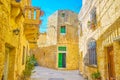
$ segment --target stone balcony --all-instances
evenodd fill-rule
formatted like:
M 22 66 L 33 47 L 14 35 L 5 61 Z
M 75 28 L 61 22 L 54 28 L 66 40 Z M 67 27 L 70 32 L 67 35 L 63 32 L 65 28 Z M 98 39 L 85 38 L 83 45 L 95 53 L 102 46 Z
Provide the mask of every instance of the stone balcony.
M 32 48 L 33 46 L 33 44 L 35 44 L 34 47 L 37 43 L 37 40 L 39 36 L 39 26 L 37 25 L 38 26 L 34 25 L 25 25 L 24 28 L 24 33 L 26 37 L 26 38 L 31 45 L 32 43 Z M 31 49 L 31 46 L 30 47 Z
M 26 24 L 37 25 L 41 24 L 40 16 L 44 15 L 43 14 L 43 11 L 40 10 L 40 8 L 28 6 L 29 7 L 25 7 L 25 22 L 24 23 Z
M 39 34 L 39 26 L 41 23 L 40 16 L 44 15 L 43 14 L 43 11 L 40 10 L 40 8 L 30 6 L 26 6 L 24 10 L 24 18 L 25 16 L 24 25 L 24 31 L 26 38 L 30 44 L 30 48 L 33 48 L 37 46 L 36 43 L 37 45 L 37 41 Z

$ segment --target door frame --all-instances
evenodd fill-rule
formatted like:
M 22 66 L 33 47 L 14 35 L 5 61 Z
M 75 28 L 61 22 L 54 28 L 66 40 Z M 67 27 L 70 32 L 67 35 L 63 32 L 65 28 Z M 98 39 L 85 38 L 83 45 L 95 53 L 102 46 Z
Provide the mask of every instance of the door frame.
M 8 79 L 9 67 L 9 60 L 10 48 L 9 47 L 5 47 L 5 53 L 4 66 L 3 76 L 3 80 L 7 80 Z
M 58 68 L 66 68 L 66 53 L 65 52 L 63 53 L 58 53 Z M 64 58 L 65 62 L 65 67 L 63 67 L 63 60 L 62 63 L 62 67 L 59 67 L 59 54 L 62 54 L 62 60 L 63 58 L 63 54 L 65 54 L 65 60 Z
M 58 45 L 57 47 L 57 51 L 56 60 L 57 58 L 56 63 L 56 68 L 59 69 L 63 69 L 67 68 L 67 46 L 65 45 Z M 59 68 L 59 53 L 65 53 L 66 55 L 66 67 L 65 67 L 61 68 L 63 67 Z M 60 47 L 64 47 L 66 49 L 61 50 Z
M 114 49 L 113 45 L 109 46 L 107 48 L 107 70 L 108 76 L 108 80 L 115 80 L 115 68 L 114 55 L 114 51 L 113 47 Z M 112 75 L 111 77 L 111 73 L 114 73 Z M 113 52 L 112 53 L 112 54 L 109 53 Z M 110 65 L 113 64 L 112 66 Z M 111 57 L 111 55 L 112 55 L 112 56 Z M 112 63 L 111 64 L 111 62 L 112 62 Z M 111 71 L 112 71 L 113 72 L 111 72 Z M 112 78 L 112 76 L 113 76 L 113 77 Z

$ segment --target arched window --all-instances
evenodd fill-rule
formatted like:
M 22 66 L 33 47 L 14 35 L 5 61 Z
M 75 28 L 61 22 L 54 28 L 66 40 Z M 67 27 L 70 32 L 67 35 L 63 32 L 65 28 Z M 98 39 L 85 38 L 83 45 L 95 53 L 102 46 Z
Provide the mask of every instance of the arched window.
M 97 65 L 97 58 L 96 54 L 97 56 L 96 51 L 96 41 L 94 39 L 90 39 L 88 42 L 87 47 L 87 52 L 89 53 L 87 53 L 89 56 L 89 65 Z

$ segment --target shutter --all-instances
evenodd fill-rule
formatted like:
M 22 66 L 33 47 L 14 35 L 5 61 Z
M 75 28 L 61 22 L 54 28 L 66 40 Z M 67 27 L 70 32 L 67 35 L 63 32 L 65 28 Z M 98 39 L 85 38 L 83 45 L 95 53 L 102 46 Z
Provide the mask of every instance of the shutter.
M 58 66 L 60 69 L 63 65 L 62 64 L 62 57 L 63 59 L 62 53 L 59 53 L 58 58 L 59 63 L 58 61 Z
M 61 31 L 60 32 L 62 33 L 66 33 L 66 27 L 65 26 L 61 26 Z
M 58 50 L 61 51 L 66 51 L 66 47 L 58 47 Z

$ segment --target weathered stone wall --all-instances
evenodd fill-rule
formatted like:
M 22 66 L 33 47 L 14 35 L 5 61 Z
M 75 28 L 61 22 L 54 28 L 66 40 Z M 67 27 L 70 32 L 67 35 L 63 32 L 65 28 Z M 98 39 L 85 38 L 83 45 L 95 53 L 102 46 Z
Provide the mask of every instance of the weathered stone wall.
M 37 40 L 38 47 L 43 47 L 47 46 L 47 37 L 46 33 L 40 33 L 38 41 Z
M 58 47 L 61 46 L 66 46 L 67 49 L 66 54 L 66 68 L 65 68 L 62 70 L 67 69 L 71 70 L 74 69 L 78 69 L 78 59 L 79 55 L 78 57 L 79 53 L 78 50 L 79 52 L 78 47 L 78 28 L 77 27 L 65 24 L 66 28 L 66 32 L 63 36 L 63 34 L 60 34 L 60 25 L 58 28 L 59 32 L 58 30 Z M 60 69 L 59 67 L 58 69 Z
M 69 26 L 76 27 L 78 26 L 78 23 L 77 14 L 71 11 L 67 10 L 59 10 L 57 11 L 51 15 L 48 19 L 48 23 L 47 36 L 47 45 L 54 45 L 58 43 L 58 38 L 60 35 L 60 27 L 62 26 L 66 26 L 67 28 L 67 32 L 68 30 L 68 28 L 72 33 L 72 29 L 75 29 L 70 27 L 70 29 Z M 63 12 L 65 15 L 65 17 L 62 17 Z
M 118 43 L 120 43 L 120 39 L 118 38 L 120 34 L 119 28 L 120 30 L 119 24 L 120 18 L 118 19 L 113 23 L 115 24 L 113 24 L 109 27 L 110 28 L 106 30 L 104 34 L 104 35 L 101 36 L 97 43 L 98 43 L 98 50 L 97 48 L 98 53 L 97 51 L 99 57 L 98 60 L 98 67 L 99 65 L 98 69 L 101 71 L 103 80 L 108 79 L 108 72 L 107 74 L 108 70 L 108 60 L 107 60 L 108 58 L 107 53 L 108 55 L 107 49 L 109 46 L 113 46 L 114 61 L 115 68 L 116 80 L 119 80 L 120 79 L 119 75 L 120 76 L 119 68 L 120 64 L 118 61 L 119 59 L 120 54 L 119 56 L 120 50 L 119 52 L 120 48 L 120 44 Z M 109 35 L 108 33 L 109 31 Z
M 23 15 L 21 15 L 20 7 L 19 6 L 17 7 L 18 6 L 13 6 L 13 4 L 11 4 L 11 0 L 2 0 L 2 1 L 0 0 L 0 79 L 2 79 L 2 76 L 4 75 L 4 71 L 8 69 L 9 70 L 5 72 L 8 74 L 7 80 L 19 80 L 17 79 L 21 76 L 23 69 L 24 71 L 25 65 L 25 61 L 27 49 L 24 54 L 24 56 L 23 58 L 23 46 L 27 47 L 28 45 L 28 43 L 24 35 L 23 30 L 24 32 L 23 23 L 23 19 L 24 21 Z M 20 31 L 17 36 L 13 31 L 14 30 L 18 28 Z M 5 63 L 7 59 L 8 63 L 6 63 L 7 67 L 5 67 Z M 23 63 L 22 65 L 22 60 L 24 57 L 24 65 Z M 5 50 L 8 49 L 8 51 Z M 6 57 L 7 56 L 9 57 Z
M 58 67 L 58 51 L 57 50 L 59 46 L 66 46 L 67 50 L 66 55 L 66 68 L 63 69 L 62 67 L 62 70 L 74 70 L 78 69 L 78 44 L 72 44 L 68 43 L 70 44 L 63 44 L 65 45 L 61 44 L 60 44 L 52 46 L 45 47 L 39 48 L 35 51 L 35 56 L 40 66 L 49 67 L 47 68 L 61 69 L 59 68 Z
M 78 44 L 76 44 L 72 43 L 74 44 L 71 43 L 67 44 L 66 48 L 67 47 L 66 60 L 66 69 L 73 70 L 78 70 Z
M 117 41 L 113 43 L 114 47 L 114 51 L 115 55 L 114 60 L 115 58 L 115 70 L 116 76 L 116 80 L 120 80 L 120 70 L 119 72 L 120 68 L 120 61 L 119 63 L 120 57 L 120 41 Z
M 63 44 L 70 43 L 72 44 L 73 43 L 77 44 L 78 42 L 78 28 L 75 26 L 70 25 L 66 24 L 64 24 L 66 27 L 66 33 L 65 34 L 61 34 L 60 31 L 60 27 L 62 26 L 58 26 L 58 33 L 57 31 L 58 37 L 57 35 L 58 44 L 61 43 Z
M 83 69 L 84 65 L 83 67 L 83 61 L 82 63 L 83 59 L 83 53 L 81 52 L 79 52 L 79 54 L 78 61 L 79 59 L 78 63 L 80 74 L 83 74 Z
M 99 70 L 101 74 L 102 78 L 102 80 L 104 80 L 108 79 L 107 69 L 106 66 L 107 68 L 106 57 L 106 51 L 105 47 L 107 47 L 111 45 L 112 43 L 113 45 L 113 39 L 116 38 L 112 36 L 116 35 L 114 36 L 119 36 L 118 33 L 119 35 L 119 30 L 115 29 L 115 24 L 117 28 L 118 26 L 119 28 L 118 24 L 119 26 L 118 22 L 119 23 L 118 19 L 120 16 L 120 4 L 119 0 L 88 0 L 90 1 L 86 1 L 86 2 L 83 6 L 81 10 L 79 16 L 79 20 L 81 21 L 82 27 L 81 25 L 82 29 L 82 33 L 83 35 L 79 37 L 80 41 L 79 43 L 79 47 L 80 53 L 82 50 L 83 54 L 83 59 L 84 57 L 87 52 L 87 43 L 89 39 L 90 38 L 94 38 L 97 42 L 97 60 L 98 64 L 97 66 L 99 67 L 94 68 L 89 66 L 83 67 L 83 71 L 82 72 L 86 75 L 87 75 L 90 80 L 91 80 L 91 73 L 96 72 L 94 71 Z M 96 8 L 97 24 L 94 31 L 88 28 L 88 24 L 87 23 L 90 19 L 90 15 L 91 11 L 94 7 Z M 117 74 L 116 76 L 117 80 L 119 80 L 118 76 L 119 72 L 118 71 L 120 70 L 116 70 L 116 74 Z M 105 37 L 103 37 L 101 39 L 101 35 Z M 111 32 L 113 32 L 112 34 L 111 36 Z M 115 68 L 118 69 L 118 68 L 119 67 Z M 115 49 L 114 51 L 116 52 Z M 114 25 L 114 29 L 113 27 Z M 82 67 L 81 65 L 80 67 Z M 108 30 L 109 29 L 111 30 Z M 115 64 L 116 66 L 116 63 Z
M 78 26 L 78 17 L 77 19 L 78 15 L 78 14 L 72 11 L 68 10 L 58 10 L 57 23 L 58 21 L 57 26 L 57 28 L 59 28 L 58 26 L 65 26 L 63 25 L 67 24 L 71 25 L 75 27 L 76 26 Z M 59 29 L 56 29 L 58 30 L 59 33 Z M 64 13 L 64 17 L 63 15 Z
M 56 66 L 56 60 L 57 46 L 55 45 L 51 46 L 49 46 L 36 49 L 35 54 L 35 56 L 37 60 L 39 65 L 42 66 L 50 68 L 54 68 L 55 70 Z
M 56 12 L 49 16 L 48 21 L 47 35 L 47 46 L 55 45 L 57 43 L 57 39 L 56 36 L 57 38 L 57 33 L 55 32 L 57 32 L 58 18 L 57 19 L 58 15 L 58 11 L 56 11 Z
M 47 43 L 46 41 L 47 46 L 54 45 L 57 43 L 57 40 L 56 36 L 57 38 L 56 28 L 54 26 L 50 26 L 49 28 L 48 26 L 47 33 L 47 37 L 46 35 L 47 39 Z
M 47 37 L 47 46 L 49 47 L 44 47 L 39 49 L 41 50 L 36 52 L 41 52 L 43 53 L 39 55 L 42 57 L 40 58 L 38 58 L 38 61 L 40 64 L 41 65 L 48 67 L 59 69 L 67 70 L 68 68 L 70 70 L 74 69 L 78 69 L 78 27 L 77 29 L 78 23 L 77 14 L 71 11 L 67 10 L 59 10 L 57 11 L 48 18 L 48 22 Z M 66 68 L 58 68 L 58 51 L 59 53 L 58 48 L 60 46 L 65 46 L 67 48 L 66 57 Z M 66 26 L 66 32 L 65 34 L 61 34 L 60 31 L 60 27 L 62 26 Z M 64 19 L 62 15 L 62 14 L 64 13 L 65 14 Z M 38 57 L 36 56 L 40 54 L 38 53 L 35 53 L 36 57 Z M 46 55 L 46 56 L 43 55 L 45 51 Z M 54 47 L 53 49 L 53 45 L 57 45 Z M 55 57 L 56 58 L 51 57 L 54 55 Z M 50 61 L 53 60 L 53 58 L 55 62 Z M 46 58 L 41 58 L 43 57 L 44 57 Z M 51 62 L 46 62 L 49 61 Z M 52 56 L 50 57 L 48 56 Z M 47 54 L 48 53 L 50 54 Z
M 5 55 L 4 57 L 5 52 L 5 48 L 4 44 L 5 46 L 4 37 L 3 29 L 6 30 L 3 28 L 8 27 L 9 27 L 8 24 L 5 23 L 9 23 L 8 19 L 9 21 L 10 8 L 7 8 L 11 6 L 9 4 L 10 0 L 8 3 L 4 0 L 5 1 L 0 1 L 0 80 L 2 78 L 4 65 L 4 61 Z

